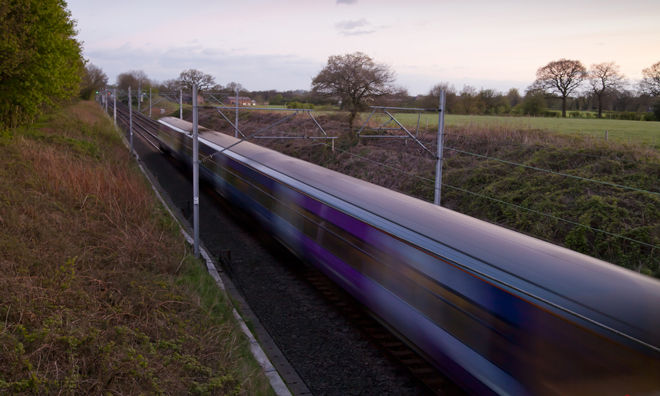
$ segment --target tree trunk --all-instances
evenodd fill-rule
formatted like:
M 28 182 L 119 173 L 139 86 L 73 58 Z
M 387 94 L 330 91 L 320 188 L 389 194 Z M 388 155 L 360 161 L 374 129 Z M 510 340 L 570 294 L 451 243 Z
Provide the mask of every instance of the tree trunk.
M 357 115 L 357 111 L 351 111 L 349 114 L 349 134 L 351 135 L 353 134 L 353 130 L 354 120 L 356 119 Z
M 568 97 L 564 96 L 562 98 L 562 117 L 565 118 L 566 118 L 566 106 L 567 98 Z
M 602 100 L 601 96 L 598 96 L 598 118 L 602 118 Z

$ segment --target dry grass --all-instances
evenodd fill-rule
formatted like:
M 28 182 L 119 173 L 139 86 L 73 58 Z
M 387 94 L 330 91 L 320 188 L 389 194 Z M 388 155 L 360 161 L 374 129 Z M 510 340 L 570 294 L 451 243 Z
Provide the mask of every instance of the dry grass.
M 231 316 L 230 308 L 217 288 L 208 288 L 212 282 L 190 255 L 176 227 L 157 204 L 150 189 L 129 159 L 110 123 L 104 119 L 96 103 L 80 102 L 33 128 L 0 133 L 0 392 L 16 394 L 105 394 L 110 395 L 177 394 L 271 394 L 267 380 L 247 351 L 249 346 Z M 199 294 L 198 289 L 207 288 L 207 294 Z
M 642 146 L 602 140 L 585 135 L 569 135 L 512 125 L 465 125 L 446 127 L 445 147 L 480 155 L 469 155 L 453 150 L 445 150 L 442 203 L 445 207 L 534 236 L 651 276 L 660 277 L 660 261 L 656 248 L 630 241 L 635 240 L 660 247 L 660 196 L 608 186 L 558 175 L 560 173 L 622 185 L 648 191 L 660 192 L 660 155 L 657 150 Z M 428 201 L 433 201 L 434 156 L 409 139 L 407 143 L 402 139 L 352 138 L 345 134 L 347 126 L 345 118 L 339 114 L 319 116 L 319 122 L 330 135 L 341 136 L 336 142 L 337 151 L 333 154 L 327 147 L 304 140 L 253 140 L 258 143 L 289 155 Z M 248 135 L 281 118 L 281 113 L 244 113 L 239 122 L 240 128 Z M 298 135 L 305 133 L 317 135 L 310 121 L 299 115 L 293 120 L 279 126 L 270 135 Z M 231 134 L 234 130 L 223 120 L 209 111 L 200 116 L 200 124 Z M 420 138 L 434 155 L 437 133 L 420 132 Z M 519 167 L 484 157 L 490 157 L 548 170 L 552 173 Z M 625 238 L 594 231 L 587 227 L 599 229 Z M 369 127 L 377 127 L 379 123 L 371 120 Z M 366 130 L 362 134 L 383 134 Z M 470 191 L 476 194 L 466 193 L 450 186 Z M 580 226 L 556 219 L 561 217 Z M 545 216 L 518 207 L 550 215 Z

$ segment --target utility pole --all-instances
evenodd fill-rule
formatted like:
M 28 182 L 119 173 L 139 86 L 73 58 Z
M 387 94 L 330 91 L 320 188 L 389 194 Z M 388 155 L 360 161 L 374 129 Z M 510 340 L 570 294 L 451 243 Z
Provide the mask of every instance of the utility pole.
M 149 117 L 152 117 L 152 89 L 150 86 L 149 97 Z
M 193 84 L 193 88 L 192 92 L 193 96 L 192 100 L 193 102 L 193 156 L 192 160 L 193 164 L 193 189 L 194 211 L 193 217 L 194 235 L 194 256 L 199 259 L 199 166 L 198 143 L 198 111 L 197 88 L 197 84 Z
M 439 114 L 438 127 L 437 150 L 436 175 L 435 186 L 434 204 L 440 207 L 441 203 L 442 172 L 443 158 L 444 134 L 445 105 L 446 99 L 446 94 L 444 90 L 440 90 Z
M 235 126 L 235 138 L 238 138 L 238 111 L 239 93 L 239 89 L 237 86 L 236 91 L 236 104 L 235 102 L 236 107 Z
M 138 87 L 137 106 L 138 113 L 140 113 L 141 109 L 141 98 L 142 100 L 141 93 L 141 87 L 139 83 Z
M 116 101 L 117 99 L 117 90 L 115 87 L 114 91 L 113 106 L 113 117 L 115 128 L 117 125 L 116 119 L 117 111 Z
M 131 155 L 133 155 L 133 142 L 132 113 L 132 103 L 131 88 L 129 85 L 128 91 L 128 95 L 129 115 L 129 119 L 130 147 Z
M 104 96 L 104 105 L 106 114 L 107 114 L 107 110 L 108 100 L 107 96 L 108 92 L 107 87 L 108 86 L 104 87 L 104 92 L 103 90 Z
M 180 89 L 180 117 L 181 121 L 183 119 L 182 114 L 182 107 L 183 103 L 182 96 L 182 89 Z

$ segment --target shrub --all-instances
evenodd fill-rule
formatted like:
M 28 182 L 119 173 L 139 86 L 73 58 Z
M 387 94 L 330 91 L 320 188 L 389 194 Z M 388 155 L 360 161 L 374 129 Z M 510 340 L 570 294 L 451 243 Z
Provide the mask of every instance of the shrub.
M 641 118 L 634 112 L 624 112 L 626 113 L 622 113 L 619 115 L 619 119 L 624 120 L 638 120 Z
M 542 115 L 545 117 L 559 117 L 560 115 L 561 114 L 555 111 L 545 110 L 547 111 L 543 111 Z
M 580 111 L 572 111 L 570 112 L 569 113 L 569 117 L 580 117 Z
M 646 121 L 656 121 L 656 115 L 653 113 L 647 113 L 643 115 L 643 120 Z
M 288 108 L 297 109 L 314 109 L 315 107 L 313 104 L 309 103 L 305 103 L 293 101 L 294 102 L 287 102 L 287 106 Z
M 521 110 L 521 115 L 528 115 L 537 116 L 542 114 L 546 109 L 546 104 L 545 100 L 542 95 L 527 95 L 524 100 Z

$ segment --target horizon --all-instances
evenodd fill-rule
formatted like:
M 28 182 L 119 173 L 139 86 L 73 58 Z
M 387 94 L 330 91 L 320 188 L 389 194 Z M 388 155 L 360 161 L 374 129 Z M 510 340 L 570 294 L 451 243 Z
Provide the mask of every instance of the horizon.
M 523 92 L 535 79 L 536 70 L 551 61 L 563 58 L 579 60 L 588 68 L 594 63 L 615 61 L 630 81 L 640 80 L 642 70 L 660 59 L 651 49 L 660 47 L 660 3 L 642 0 L 626 3 L 590 1 L 578 4 L 562 0 L 552 7 L 515 0 L 494 4 L 481 0 L 460 3 L 414 0 L 405 5 L 389 0 L 326 0 L 315 2 L 313 6 L 302 0 L 284 0 L 276 3 L 263 0 L 249 0 L 238 3 L 198 0 L 193 7 L 180 7 L 180 2 L 136 3 L 118 0 L 111 4 L 72 0 L 67 3 L 74 19 L 78 21 L 79 39 L 84 42 L 84 57 L 107 73 L 110 82 L 115 82 L 117 74 L 131 70 L 142 70 L 152 79 L 159 81 L 178 77 L 182 70 L 195 69 L 214 76 L 217 83 L 223 85 L 232 81 L 240 83 L 249 91 L 268 91 L 310 90 L 311 80 L 327 62 L 329 56 L 363 51 L 377 62 L 388 64 L 397 73 L 397 83 L 407 88 L 412 96 L 426 93 L 435 83 L 448 82 L 459 90 L 465 85 L 505 92 L 512 87 Z M 182 34 L 189 25 L 192 33 Z

